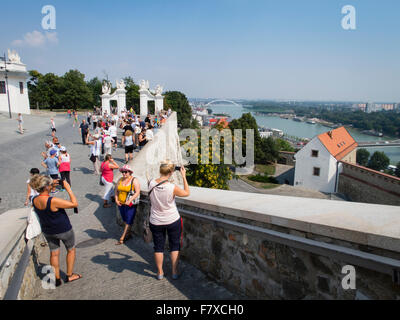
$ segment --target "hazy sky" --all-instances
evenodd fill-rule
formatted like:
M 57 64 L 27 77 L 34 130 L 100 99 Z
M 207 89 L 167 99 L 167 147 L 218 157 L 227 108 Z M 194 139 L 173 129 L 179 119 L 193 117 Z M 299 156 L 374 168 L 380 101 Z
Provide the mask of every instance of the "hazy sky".
M 140 79 L 149 79 L 151 87 L 161 83 L 168 90 L 180 90 L 190 97 L 246 98 L 375 101 L 400 101 L 400 0 L 291 0 L 140 0 L 124 0 L 105 1 L 93 0 L 45 1 L 2 1 L 0 25 L 0 50 L 5 53 L 8 48 L 16 49 L 29 69 L 36 69 L 42 73 L 52 72 L 61 75 L 70 69 L 77 69 L 84 73 L 87 79 L 97 76 L 103 78 L 105 72 L 114 83 L 120 77 L 131 75 L 137 83 Z M 341 20 L 345 16 L 341 11 L 344 5 L 353 5 L 356 10 L 356 30 L 343 30 Z M 53 5 L 56 10 L 56 30 L 42 30 L 43 5 Z

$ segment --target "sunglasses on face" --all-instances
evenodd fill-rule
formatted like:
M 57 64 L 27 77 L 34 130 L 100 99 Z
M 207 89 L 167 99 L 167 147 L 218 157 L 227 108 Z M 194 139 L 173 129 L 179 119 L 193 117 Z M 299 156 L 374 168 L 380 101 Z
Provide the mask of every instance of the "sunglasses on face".
M 129 173 L 129 171 L 121 171 L 122 174 L 127 173 Z

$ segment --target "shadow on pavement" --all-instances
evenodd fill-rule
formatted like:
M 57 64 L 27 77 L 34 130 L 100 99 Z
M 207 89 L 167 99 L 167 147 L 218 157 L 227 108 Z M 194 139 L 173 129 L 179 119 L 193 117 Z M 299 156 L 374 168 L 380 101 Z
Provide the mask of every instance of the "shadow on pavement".
M 92 175 L 94 174 L 94 170 L 91 170 L 85 167 L 77 167 L 73 168 L 73 171 L 79 171 L 83 173 L 84 174 L 92 174 Z
M 103 254 L 92 257 L 91 261 L 97 264 L 101 264 L 107 266 L 108 270 L 120 273 L 125 270 L 129 270 L 141 275 L 151 278 L 147 281 L 159 281 L 155 279 L 157 271 L 154 260 L 153 244 L 146 244 L 140 236 L 133 234 L 133 238 L 127 241 L 122 245 L 107 251 Z M 172 280 L 171 275 L 171 262 L 169 252 L 165 249 L 164 260 L 164 272 L 167 280 L 182 294 L 189 299 L 193 299 L 197 300 L 202 299 L 212 300 L 227 299 L 237 299 L 236 295 L 218 285 L 196 268 L 184 261 L 180 261 L 179 268 L 181 275 L 178 280 Z M 90 229 L 83 231 L 95 239 L 114 238 L 116 244 L 122 233 L 122 227 L 117 224 L 116 218 L 117 210 L 114 204 L 110 209 L 104 209 L 101 205 L 93 214 L 102 225 L 105 231 Z M 103 201 L 99 195 L 87 194 L 86 197 L 92 201 L 101 202 Z M 111 255 L 118 255 L 121 257 L 115 257 Z M 123 249 L 125 253 L 119 252 Z M 135 258 L 136 255 L 141 258 Z M 160 285 L 163 285 L 161 280 Z
M 121 273 L 125 270 L 131 271 L 145 276 L 153 278 L 154 277 L 153 273 L 146 272 L 146 270 L 151 270 L 151 264 L 132 260 L 132 256 L 117 252 L 113 252 L 105 252 L 104 255 L 99 255 L 95 256 L 90 260 L 95 263 L 102 264 L 107 266 L 108 270 L 113 271 L 111 272 Z M 112 258 L 111 255 L 118 255 L 123 258 Z

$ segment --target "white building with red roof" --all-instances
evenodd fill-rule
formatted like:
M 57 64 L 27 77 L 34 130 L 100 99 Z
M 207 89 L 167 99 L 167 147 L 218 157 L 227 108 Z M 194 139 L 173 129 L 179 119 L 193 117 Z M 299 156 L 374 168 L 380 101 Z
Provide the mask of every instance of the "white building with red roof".
M 358 144 L 344 127 L 341 127 L 319 135 L 314 138 L 304 147 L 296 153 L 295 157 L 296 161 L 295 170 L 294 187 L 301 187 L 316 190 L 323 192 L 332 193 L 336 192 L 340 170 L 340 161 L 345 161 L 349 163 L 356 163 L 356 151 Z

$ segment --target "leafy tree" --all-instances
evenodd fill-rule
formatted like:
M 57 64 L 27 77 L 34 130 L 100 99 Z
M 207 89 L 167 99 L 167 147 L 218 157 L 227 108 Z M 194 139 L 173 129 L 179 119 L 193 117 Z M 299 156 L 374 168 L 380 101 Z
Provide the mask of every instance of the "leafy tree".
M 260 164 L 275 162 L 279 157 L 279 146 L 275 140 L 271 137 L 267 137 L 269 138 L 262 138 L 261 141 L 261 147 L 259 153 L 260 154 L 258 162 L 255 160 L 256 163 L 262 163 Z
M 53 109 L 54 108 L 61 108 L 63 100 L 64 84 L 61 78 L 56 75 L 52 73 L 48 73 L 38 78 L 38 79 L 35 91 L 35 98 L 41 107 Z
M 126 95 L 126 99 L 127 109 L 130 109 L 132 106 L 135 112 L 135 113 L 139 114 L 140 112 L 140 102 L 139 85 L 135 84 L 134 79 L 133 81 L 132 77 L 128 76 L 123 79 L 125 83 L 126 87 L 125 90 L 127 91 Z
M 369 151 L 367 149 L 361 148 L 363 149 L 358 149 L 356 155 L 356 161 L 359 165 L 363 166 L 367 166 L 370 155 Z
M 241 129 L 243 141 L 242 142 L 242 151 L 244 155 L 246 151 L 246 129 L 252 129 L 254 132 L 254 160 L 256 164 L 264 164 L 268 162 L 273 162 L 277 160 L 279 156 L 279 149 L 277 143 L 271 137 L 267 138 L 261 138 L 258 130 L 258 126 L 256 121 L 254 117 L 249 113 L 243 114 L 241 118 L 232 120 L 228 127 L 232 130 L 232 136 L 235 129 Z
M 172 108 L 170 109 L 177 112 L 178 124 L 179 128 L 191 128 L 192 122 L 192 110 L 186 97 L 184 94 L 178 91 L 169 91 L 165 93 L 165 109 Z
M 43 75 L 37 71 L 35 70 L 30 70 L 29 73 L 30 77 L 27 83 L 30 104 L 31 108 L 36 108 L 36 107 L 40 102 L 41 98 L 37 89 L 38 84 L 40 79 Z
M 99 106 L 101 105 L 101 97 L 100 97 L 102 94 L 102 81 L 97 77 L 94 78 L 87 82 L 87 85 L 90 90 L 92 94 L 92 98 L 94 105 Z
M 202 164 L 201 145 L 201 138 L 198 131 L 198 144 L 196 147 L 195 142 L 188 142 L 188 149 L 190 153 L 197 152 L 198 158 L 198 164 L 191 164 L 188 166 L 187 177 L 189 184 L 194 186 L 215 189 L 229 190 L 228 182 L 232 177 L 233 175 L 229 165 L 223 163 L 223 158 L 224 157 L 220 155 L 223 154 L 223 140 L 221 143 L 221 147 L 220 154 L 215 154 L 216 150 L 213 150 L 212 146 L 212 142 L 210 138 L 209 153 L 209 164 Z M 212 164 L 213 158 L 213 153 L 222 163 L 218 164 Z
M 279 151 L 283 151 L 294 152 L 295 150 L 289 142 L 283 139 L 279 139 L 279 138 L 275 140 L 277 144 L 278 148 Z
M 368 164 L 368 167 L 374 170 L 380 171 L 386 169 L 390 163 L 390 159 L 388 158 L 384 152 L 382 152 L 376 151 L 371 157 Z
M 84 81 L 85 75 L 77 70 L 69 70 L 63 77 L 63 84 L 64 88 L 63 99 L 63 106 L 70 108 L 86 108 L 93 107 L 93 92 L 89 88 L 86 82 Z

